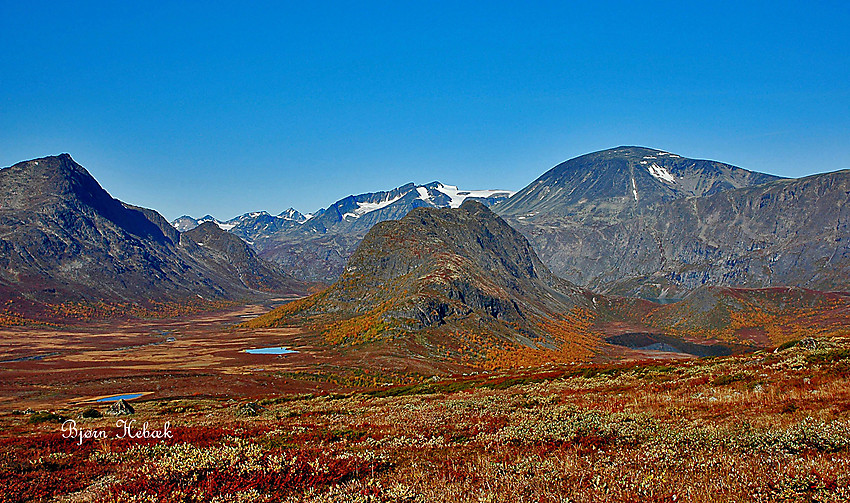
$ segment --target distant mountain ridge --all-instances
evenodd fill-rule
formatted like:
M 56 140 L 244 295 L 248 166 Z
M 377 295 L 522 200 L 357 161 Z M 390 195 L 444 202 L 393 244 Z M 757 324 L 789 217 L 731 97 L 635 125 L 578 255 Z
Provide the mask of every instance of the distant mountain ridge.
M 272 232 L 293 223 L 301 224 L 314 215 L 303 215 L 292 207 L 276 215 L 272 215 L 265 211 L 245 213 L 226 221 L 221 221 L 210 215 L 196 219 L 188 215 L 184 215 L 172 221 L 171 225 L 181 232 L 186 232 L 206 222 L 213 223 L 223 230 L 228 231 L 235 229 L 249 237 L 252 233 L 267 232 Z
M 184 215 L 171 223 L 177 228 L 188 229 L 205 221 L 213 221 L 220 227 L 244 239 L 266 259 L 278 263 L 302 280 L 331 283 L 342 273 L 345 262 L 369 229 L 378 222 L 401 218 L 414 208 L 425 207 L 443 208 L 458 207 L 466 200 L 474 200 L 491 207 L 514 194 L 506 190 L 463 190 L 436 181 L 423 185 L 409 183 L 395 189 L 348 196 L 313 214 L 303 215 L 292 208 L 275 217 L 264 212 L 248 213 L 224 222 L 209 216 L 196 220 Z
M 65 300 L 158 301 L 202 297 L 208 299 L 237 299 L 255 296 L 263 291 L 281 293 L 304 293 L 306 285 L 288 276 L 278 266 L 259 268 L 260 258 L 240 240 L 214 252 L 176 230 L 157 212 L 123 203 L 111 197 L 88 172 L 67 154 L 18 163 L 0 172 L 0 294 L 21 296 L 37 302 L 60 302 Z M 222 264 L 243 264 L 265 278 L 247 278 Z M 209 234 L 219 233 L 218 241 L 229 241 L 229 235 L 215 227 Z

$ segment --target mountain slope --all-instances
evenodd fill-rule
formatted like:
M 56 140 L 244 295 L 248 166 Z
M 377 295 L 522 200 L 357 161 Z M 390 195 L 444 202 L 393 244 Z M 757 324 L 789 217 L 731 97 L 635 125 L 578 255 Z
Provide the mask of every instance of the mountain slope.
M 542 264 L 524 238 L 479 202 L 466 201 L 457 209 L 417 208 L 401 219 L 382 222 L 372 228 L 349 260 L 341 278 L 325 291 L 285 306 L 249 323 L 251 327 L 275 326 L 306 318 L 323 325 L 327 341 L 336 344 L 360 346 L 367 343 L 396 343 L 420 355 L 439 357 L 441 348 L 462 348 L 469 345 L 478 359 L 486 360 L 505 348 L 522 348 L 534 350 L 557 349 L 574 357 L 588 354 L 591 337 L 574 326 L 571 316 L 578 316 L 593 303 L 592 296 L 555 276 Z
M 19 163 L 0 172 L 0 288 L 7 294 L 22 295 L 32 300 L 42 302 L 89 299 L 106 299 L 115 301 L 176 300 L 199 295 L 211 299 L 235 299 L 259 293 L 239 277 L 205 263 L 207 254 L 197 253 L 198 245 L 180 234 L 160 215 L 154 211 L 127 205 L 111 197 L 88 172 L 66 154 Z
M 256 254 L 242 239 L 219 228 L 215 223 L 207 221 L 181 235 L 192 243 L 199 244 L 200 248 L 192 250 L 192 255 L 197 258 L 202 258 L 205 265 L 225 277 L 237 277 L 248 288 L 260 291 L 304 293 L 304 284 L 296 280 L 286 273 L 278 266 L 260 259 Z M 190 246 L 184 241 L 184 247 Z
M 557 275 L 599 292 L 652 297 L 679 296 L 704 284 L 752 288 L 787 285 L 818 289 L 850 289 L 847 216 L 846 171 L 789 181 L 712 161 L 695 160 L 652 149 L 636 147 L 621 147 L 582 156 L 556 166 L 511 198 L 493 208 L 528 237 L 541 258 Z
M 850 174 L 849 170 L 794 180 L 782 180 L 758 186 L 731 190 L 704 197 L 680 199 L 659 205 L 639 217 L 610 224 L 581 225 L 564 218 L 538 217 L 531 221 L 511 220 L 519 229 L 530 237 L 536 249 L 552 268 L 566 278 L 601 292 L 653 297 L 676 296 L 704 285 L 758 288 L 773 286 L 795 286 L 821 290 L 850 290 Z
M 669 335 L 701 340 L 717 340 L 768 348 L 778 346 L 789 341 L 822 336 L 850 336 L 850 295 L 797 288 L 738 289 L 725 287 L 699 287 L 679 302 L 660 306 L 642 320 L 650 327 Z

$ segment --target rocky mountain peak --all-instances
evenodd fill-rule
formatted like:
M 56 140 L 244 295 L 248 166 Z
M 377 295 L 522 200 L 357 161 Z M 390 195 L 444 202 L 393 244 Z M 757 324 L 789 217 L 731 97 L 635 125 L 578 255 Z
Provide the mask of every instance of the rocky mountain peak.
M 208 254 L 189 238 L 185 239 L 156 211 L 127 204 L 111 197 L 88 172 L 68 155 L 64 154 L 19 163 L 0 171 L 0 268 L 0 291 L 23 296 L 39 302 L 52 302 L 73 299 L 107 299 L 117 301 L 169 300 L 191 298 L 232 298 L 253 295 L 257 291 L 292 291 L 303 287 L 273 266 L 264 263 L 251 253 L 237 247 Z M 259 280 L 246 282 L 235 268 L 251 269 Z M 249 265 L 231 264 L 244 259 L 252 259 Z
M 30 205 L 47 203 L 58 198 L 63 200 L 78 199 L 88 204 L 103 204 L 113 200 L 100 186 L 85 168 L 76 163 L 68 153 L 21 162 L 0 171 L 1 182 L 9 189 L 0 194 L 5 207 L 24 207 Z
M 379 223 L 369 232 L 350 260 L 346 270 L 349 275 L 363 276 L 366 272 L 377 277 L 392 277 L 400 272 L 388 257 L 396 257 L 405 262 L 403 275 L 429 260 L 443 258 L 450 254 L 462 257 L 482 270 L 500 273 L 516 278 L 533 279 L 549 274 L 524 237 L 482 204 L 468 199 L 457 209 L 440 209 L 421 207 L 413 209 L 402 220 L 392 220 Z M 377 253 L 382 255 L 381 261 L 376 263 L 372 260 Z
M 276 323 L 282 315 L 316 315 L 331 313 L 358 326 L 372 327 L 364 330 L 382 339 L 421 330 L 431 333 L 456 334 L 486 326 L 511 344 L 533 345 L 528 337 L 548 337 L 541 322 L 588 303 L 585 293 L 551 274 L 537 257 L 525 238 L 484 205 L 475 201 L 466 201 L 458 208 L 415 208 L 401 219 L 381 222 L 372 227 L 349 260 L 341 278 L 328 289 L 298 304 L 270 314 L 257 322 L 256 326 Z M 359 335 L 339 334 L 345 340 L 363 340 Z

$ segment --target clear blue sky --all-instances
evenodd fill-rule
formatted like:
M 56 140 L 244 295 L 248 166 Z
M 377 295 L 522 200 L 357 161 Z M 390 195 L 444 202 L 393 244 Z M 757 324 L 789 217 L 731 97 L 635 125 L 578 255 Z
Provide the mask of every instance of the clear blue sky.
M 521 188 L 555 164 L 580 154 L 620 145 L 651 146 L 691 157 L 715 159 L 759 171 L 793 177 L 850 167 L 850 9 L 847 2 L 339 2 L 28 2 L 0 0 L 0 165 L 68 151 L 117 198 L 157 209 L 171 220 L 184 213 L 199 216 L 209 212 L 222 220 L 249 211 L 315 210 L 347 195 L 436 180 L 469 188 Z

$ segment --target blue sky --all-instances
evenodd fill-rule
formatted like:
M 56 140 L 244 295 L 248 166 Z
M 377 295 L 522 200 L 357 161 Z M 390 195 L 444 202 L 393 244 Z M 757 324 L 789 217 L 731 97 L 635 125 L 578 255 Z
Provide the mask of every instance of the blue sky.
M 651 146 L 691 157 L 714 159 L 765 172 L 794 177 L 850 167 L 850 7 L 847 2 L 234 2 L 0 2 L 0 24 L 4 47 L 0 54 L 0 166 L 66 151 L 89 170 L 115 198 L 157 209 L 168 218 L 211 213 L 222 220 L 249 211 L 315 210 L 347 195 L 436 180 L 468 188 L 520 189 L 555 164 L 584 153 L 622 145 Z

